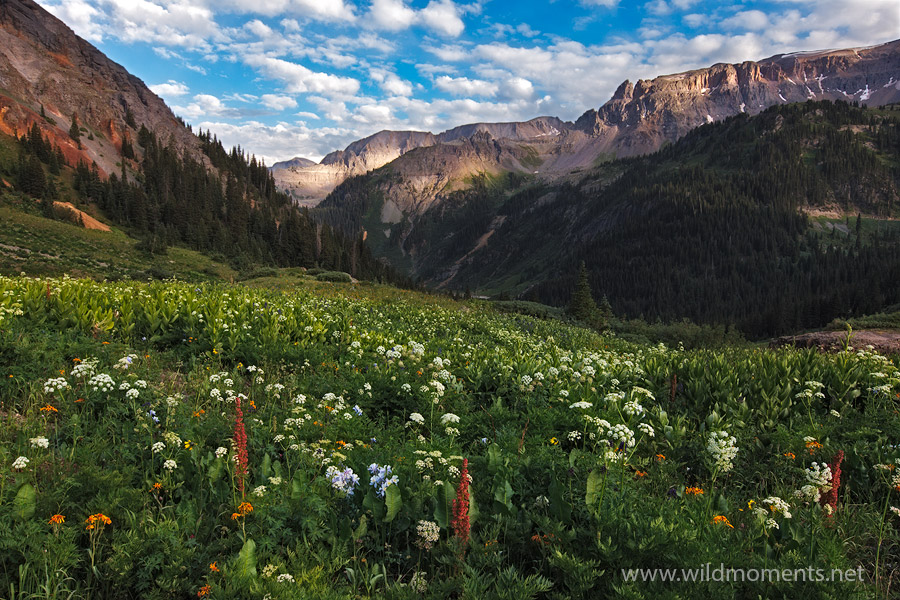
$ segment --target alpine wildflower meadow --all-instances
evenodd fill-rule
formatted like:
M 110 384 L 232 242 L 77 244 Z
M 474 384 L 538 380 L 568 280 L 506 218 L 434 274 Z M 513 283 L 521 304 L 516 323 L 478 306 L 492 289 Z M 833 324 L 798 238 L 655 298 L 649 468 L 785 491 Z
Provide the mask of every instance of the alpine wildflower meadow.
M 0 277 L 0 560 L 0 595 L 9 598 L 283 599 L 422 598 L 520 599 L 607 598 L 888 598 L 900 588 L 900 373 L 896 358 L 848 346 L 838 353 L 745 347 L 707 350 L 633 344 L 558 320 L 497 312 L 485 301 L 458 302 L 370 284 L 284 289 L 171 281 L 149 283 L 27 278 Z M 623 572 L 638 569 L 693 569 L 709 563 L 744 569 L 861 571 L 861 580 L 677 582 L 623 577 Z

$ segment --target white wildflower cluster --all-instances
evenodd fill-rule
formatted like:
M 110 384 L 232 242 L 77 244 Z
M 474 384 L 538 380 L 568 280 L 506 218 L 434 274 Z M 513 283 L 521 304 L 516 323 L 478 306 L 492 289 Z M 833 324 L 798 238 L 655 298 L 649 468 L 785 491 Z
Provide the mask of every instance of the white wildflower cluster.
M 574 442 L 580 440 L 582 437 L 581 431 L 574 430 L 569 432 L 567 436 L 568 440 Z
M 424 424 L 424 418 L 421 414 L 417 412 L 410 413 L 409 419 L 410 423 L 417 424 Z
M 278 568 L 276 565 L 271 564 L 267 564 L 263 569 L 262 574 L 264 578 L 270 578 L 277 572 Z
M 615 449 L 607 449 L 604 454 L 605 461 L 612 463 L 616 463 L 624 461 L 626 456 L 624 452 L 621 452 Z
M 803 390 L 794 395 L 795 397 L 809 403 L 813 399 L 825 399 L 825 394 L 821 391 L 825 385 L 817 381 L 807 381 Z
M 611 440 L 615 446 L 619 446 L 623 449 L 634 447 L 635 443 L 634 433 L 630 428 L 623 424 L 618 424 L 609 428 L 606 434 L 607 438 Z
M 832 472 L 830 466 L 824 463 L 820 464 L 814 461 L 810 467 L 805 470 L 806 479 L 809 484 L 814 485 L 823 491 L 827 491 L 831 489 Z
M 436 522 L 424 520 L 419 520 L 416 528 L 419 538 L 416 543 L 423 549 L 428 550 L 439 540 L 440 534 L 440 528 Z
M 103 373 L 92 376 L 88 382 L 88 386 L 94 391 L 109 392 L 115 388 L 115 384 L 110 375 Z
M 655 437 L 655 432 L 652 426 L 648 424 L 644 423 L 640 423 L 637 427 L 643 434 L 649 437 Z
M 604 398 L 604 402 L 608 404 L 616 405 L 620 402 L 624 400 L 625 396 L 625 392 L 619 391 L 609 392 Z
M 45 393 L 49 394 L 66 389 L 70 387 L 67 381 L 64 378 L 60 377 L 58 378 L 54 378 L 48 379 L 45 383 L 43 387 Z
M 422 594 L 426 593 L 428 588 L 427 573 L 425 572 L 415 571 L 410 580 L 409 586 L 415 593 Z
M 569 406 L 570 409 L 580 409 L 585 410 L 590 408 L 594 405 L 590 402 L 584 401 L 580 401 L 574 403 Z
M 24 470 L 27 466 L 30 461 L 27 457 L 23 456 L 19 456 L 13 461 L 12 466 L 12 470 Z
M 170 472 L 177 468 L 177 464 L 175 460 L 169 459 L 164 462 L 163 467 Z
M 282 485 L 283 481 L 282 477 L 274 476 L 270 477 L 269 478 L 269 483 L 274 486 Z
M 166 397 L 166 403 L 169 409 L 176 409 L 180 404 L 182 398 L 181 394 L 174 394 L 176 395 Z
M 228 453 L 228 449 L 224 447 L 218 447 L 215 452 L 215 456 L 218 458 L 222 458 L 226 456 Z
M 714 431 L 709 434 L 706 448 L 711 457 L 716 469 L 726 472 L 730 471 L 733 467 L 733 462 L 738 452 L 738 448 L 736 445 L 736 438 L 730 435 L 725 431 Z
M 45 448 L 43 449 L 49 448 L 49 442 L 48 438 L 44 437 L 38 437 L 34 438 L 30 438 L 29 442 L 32 448 Z
M 276 577 L 276 581 L 280 583 L 294 583 L 295 579 L 293 575 L 285 573 L 286 574 L 281 574 Z
M 405 383 L 401 385 L 401 390 L 405 393 L 410 393 L 412 388 L 410 384 L 409 383 Z
M 155 443 L 151 446 L 151 449 L 154 454 L 157 454 L 165 450 L 166 446 L 165 442 L 160 441 Z
M 270 384 L 265 387 L 265 392 L 273 397 L 273 398 L 277 399 L 281 399 L 281 394 L 285 388 L 285 386 L 279 383 L 273 383 L 275 384 Z
M 265 485 L 260 485 L 253 489 L 252 494 L 257 497 L 263 497 L 266 493 L 267 489 Z
M 132 400 L 136 399 L 138 398 L 140 393 L 138 389 L 134 388 L 127 390 L 125 395 L 127 399 Z
M 182 443 L 181 439 L 178 435 L 173 432 L 169 431 L 164 434 L 163 436 L 168 446 L 173 448 L 177 448 L 181 447 Z
M 97 358 L 89 358 L 91 359 L 86 359 L 75 365 L 71 372 L 71 376 L 79 378 L 89 378 L 95 374 L 97 365 L 99 361 Z
M 761 502 L 768 507 L 769 511 L 774 514 L 781 514 L 784 518 L 789 519 L 793 517 L 790 511 L 790 505 L 779 497 L 769 496 Z M 757 508 L 757 510 L 753 511 L 760 515 Z
M 128 370 L 132 365 L 138 358 L 137 354 L 129 354 L 119 359 L 114 366 L 115 369 L 120 370 Z
M 629 416 L 638 416 L 644 413 L 644 409 L 642 405 L 638 403 L 637 399 L 633 399 L 627 402 L 626 402 L 623 408 L 623 412 Z

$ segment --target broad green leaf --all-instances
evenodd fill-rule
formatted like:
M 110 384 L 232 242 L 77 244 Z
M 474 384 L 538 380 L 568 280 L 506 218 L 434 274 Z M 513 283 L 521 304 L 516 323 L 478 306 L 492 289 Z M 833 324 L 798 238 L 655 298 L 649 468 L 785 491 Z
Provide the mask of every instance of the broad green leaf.
M 591 507 L 594 507 L 598 501 L 602 489 L 603 477 L 598 467 L 594 467 L 588 476 L 587 481 L 587 485 L 585 499 L 586 504 Z
M 272 462 L 270 455 L 267 452 L 264 456 L 261 467 L 261 473 L 263 480 L 268 480 L 271 474 Z
M 24 483 L 19 489 L 13 501 L 13 508 L 16 519 L 23 521 L 29 519 L 34 515 L 36 507 L 36 492 L 33 486 L 28 483 Z
M 389 485 L 385 491 L 385 500 L 386 514 L 384 518 L 384 522 L 391 522 L 397 514 L 402 506 L 402 500 L 398 485 Z
M 257 562 L 256 551 L 256 543 L 251 539 L 247 539 L 244 543 L 238 555 L 236 563 L 236 571 L 239 578 L 255 578 L 257 574 L 256 566 Z
M 366 535 L 367 531 L 367 519 L 366 515 L 361 515 L 358 527 L 354 530 L 353 535 L 354 540 L 361 540 Z

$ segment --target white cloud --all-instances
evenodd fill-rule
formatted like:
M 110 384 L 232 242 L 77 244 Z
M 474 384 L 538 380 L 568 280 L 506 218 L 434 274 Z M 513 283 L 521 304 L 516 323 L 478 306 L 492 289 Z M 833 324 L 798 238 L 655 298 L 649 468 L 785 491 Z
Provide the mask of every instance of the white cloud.
M 369 75 L 371 80 L 377 83 L 382 90 L 392 96 L 411 96 L 413 93 L 413 87 L 410 82 L 402 79 L 394 73 L 381 69 L 372 69 Z
M 761 11 L 758 10 L 740 11 L 732 16 L 721 21 L 721 25 L 727 29 L 759 31 L 770 27 L 769 17 Z
M 369 17 L 376 26 L 383 29 L 395 31 L 405 29 L 411 26 L 416 21 L 416 12 L 407 6 L 405 0 L 373 0 L 368 13 Z
M 458 97 L 467 96 L 482 96 L 486 97 L 495 96 L 499 90 L 499 86 L 497 83 L 478 79 L 470 79 L 466 77 L 456 77 L 443 76 L 436 78 L 435 83 L 436 88 L 444 92 Z
M 97 18 L 102 15 L 96 8 L 84 0 L 61 0 L 57 2 L 42 1 L 40 2 L 47 10 L 65 23 L 78 35 L 90 41 L 101 42 L 103 38 L 103 28 Z
M 296 108 L 298 105 L 296 101 L 290 96 L 271 94 L 263 94 L 260 99 L 263 105 L 269 108 L 280 112 L 290 108 Z
M 189 93 L 189 87 L 182 82 L 178 82 L 174 80 L 169 80 L 167 83 L 160 84 L 149 86 L 149 89 L 159 96 L 164 97 L 176 97 L 185 95 Z
M 282 81 L 285 85 L 285 92 L 293 94 L 299 94 L 311 92 L 328 95 L 353 95 L 358 91 L 360 84 L 356 79 L 313 71 L 299 64 L 265 55 L 252 55 L 244 57 L 244 63 L 259 70 L 267 77 Z
M 237 117 L 241 114 L 236 110 L 225 105 L 218 97 L 207 94 L 199 94 L 194 96 L 194 101 L 186 106 L 174 106 L 173 111 L 182 116 L 194 119 L 202 117 Z
M 432 54 L 442 61 L 447 62 L 459 62 L 467 59 L 470 55 L 465 48 L 459 45 L 446 45 L 439 47 L 429 45 L 425 45 L 422 49 Z
M 611 8 L 615 7 L 619 4 L 620 0 L 581 0 L 581 3 L 586 6 L 600 6 L 608 8 Z
M 377 28 L 392 31 L 398 31 L 406 29 L 416 24 L 420 24 L 443 36 L 458 37 L 464 30 L 465 26 L 461 18 L 462 12 L 478 12 L 477 6 L 460 7 L 451 0 L 432 0 L 422 9 L 417 11 L 409 6 L 405 0 L 372 0 L 367 21 Z
M 425 26 L 443 35 L 451 37 L 457 37 L 463 32 L 465 27 L 460 15 L 460 9 L 450 0 L 431 0 L 427 6 L 420 11 L 419 15 Z

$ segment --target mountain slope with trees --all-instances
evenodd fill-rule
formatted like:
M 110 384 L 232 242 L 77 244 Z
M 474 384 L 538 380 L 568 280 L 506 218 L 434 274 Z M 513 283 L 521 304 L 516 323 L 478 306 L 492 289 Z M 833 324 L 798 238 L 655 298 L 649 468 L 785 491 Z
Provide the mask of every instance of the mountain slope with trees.
M 605 163 L 556 185 L 517 175 L 488 177 L 483 184 L 452 193 L 417 217 L 386 225 L 393 247 L 372 246 L 379 255 L 401 255 L 411 274 L 432 285 L 489 294 L 505 293 L 556 305 L 565 305 L 571 296 L 579 263 L 585 261 L 595 297 L 607 297 L 616 315 L 668 320 L 687 318 L 703 323 L 734 324 L 750 336 L 763 336 L 824 324 L 836 317 L 875 312 L 900 300 L 900 229 L 895 219 L 900 213 L 900 112 L 895 107 L 868 109 L 841 102 L 811 102 L 773 107 L 756 116 L 741 115 L 701 127 L 651 155 Z M 392 176 L 390 165 L 368 176 L 350 180 L 337 188 L 318 217 L 351 232 L 382 208 L 384 180 Z

